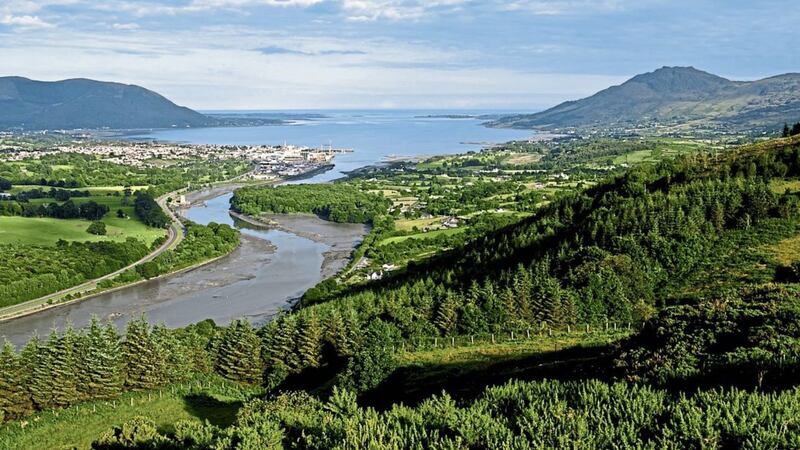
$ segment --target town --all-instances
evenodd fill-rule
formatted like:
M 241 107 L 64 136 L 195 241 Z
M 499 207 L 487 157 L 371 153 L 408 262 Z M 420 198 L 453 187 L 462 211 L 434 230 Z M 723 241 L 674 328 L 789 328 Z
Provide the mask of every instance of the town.
M 322 168 L 329 164 L 337 154 L 352 152 L 351 149 L 335 148 L 331 146 L 309 147 L 288 144 L 276 145 L 203 145 L 148 142 L 110 142 L 75 141 L 68 143 L 33 149 L 6 143 L 0 146 L 0 161 L 20 161 L 41 158 L 46 155 L 61 153 L 73 153 L 93 156 L 105 161 L 137 167 L 160 167 L 170 163 L 187 160 L 243 160 L 253 163 L 255 168 L 251 175 L 255 179 L 266 179 L 295 176 Z

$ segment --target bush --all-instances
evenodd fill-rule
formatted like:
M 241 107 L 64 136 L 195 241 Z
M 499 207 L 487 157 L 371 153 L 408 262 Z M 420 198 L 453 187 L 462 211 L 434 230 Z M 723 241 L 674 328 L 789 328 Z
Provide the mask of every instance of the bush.
M 100 221 L 96 221 L 91 223 L 87 230 L 88 233 L 96 235 L 106 235 L 107 232 L 105 223 Z

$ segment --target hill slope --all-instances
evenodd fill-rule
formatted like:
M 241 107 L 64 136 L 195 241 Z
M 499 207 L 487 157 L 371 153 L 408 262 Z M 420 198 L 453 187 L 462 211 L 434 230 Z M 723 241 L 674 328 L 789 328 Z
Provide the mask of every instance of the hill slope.
M 533 114 L 508 116 L 492 122 L 493 126 L 521 128 L 609 127 L 637 125 L 652 121 L 671 124 L 686 124 L 701 122 L 708 126 L 720 125 L 735 129 L 749 129 L 796 121 L 800 116 L 800 74 L 786 74 L 749 82 L 733 81 L 689 67 L 664 67 L 653 72 L 638 75 L 618 86 L 613 86 L 581 100 L 565 102 L 545 111 Z
M 29 130 L 54 129 L 101 128 L 127 129 L 140 128 L 191 127 L 213 125 L 218 121 L 187 108 L 179 106 L 158 94 L 138 86 L 82 79 L 74 79 L 52 82 L 43 82 L 20 77 L 1 77 L 0 82 L 0 129 L 17 128 Z

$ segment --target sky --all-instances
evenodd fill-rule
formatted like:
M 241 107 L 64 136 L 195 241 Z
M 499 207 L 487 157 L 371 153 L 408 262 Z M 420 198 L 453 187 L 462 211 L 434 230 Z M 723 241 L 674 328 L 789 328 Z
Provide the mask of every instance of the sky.
M 792 0 L 221 0 L 0 0 L 0 73 L 50 81 L 78 77 L 137 84 L 159 92 L 179 104 L 202 110 L 237 109 L 331 109 L 364 108 L 540 110 L 566 100 L 583 97 L 638 74 L 666 66 L 691 66 L 730 78 L 747 80 L 799 70 L 800 10 Z

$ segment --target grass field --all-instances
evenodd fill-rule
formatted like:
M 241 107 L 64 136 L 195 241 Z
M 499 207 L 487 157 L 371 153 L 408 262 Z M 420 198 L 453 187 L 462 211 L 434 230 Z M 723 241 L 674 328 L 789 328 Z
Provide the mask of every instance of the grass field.
M 92 235 L 85 231 L 91 222 L 85 220 L 75 219 L 33 218 L 0 216 L 0 244 L 17 243 L 35 245 L 53 245 L 60 239 L 71 241 L 97 241 L 108 240 L 123 241 L 129 237 L 143 240 L 149 244 L 159 237 L 164 236 L 167 231 L 146 226 L 135 217 L 133 206 L 121 206 L 122 197 L 100 195 L 84 198 L 74 198 L 73 202 L 77 204 L 93 201 L 108 206 L 110 211 L 101 220 L 107 225 L 107 235 L 103 236 Z M 33 199 L 30 203 L 51 203 L 53 199 Z M 129 218 L 120 218 L 116 216 L 119 209 L 123 210 Z
M 180 420 L 206 421 L 219 426 L 230 426 L 242 402 L 255 393 L 228 382 L 213 379 L 210 387 L 200 388 L 177 385 L 148 393 L 128 393 L 114 400 L 84 403 L 64 410 L 40 413 L 22 421 L 10 423 L 0 427 L 0 448 L 11 450 L 21 449 L 90 449 L 92 442 L 103 433 L 135 417 L 144 417 L 154 421 L 161 431 L 171 432 L 173 422 Z M 202 381 L 203 386 L 207 386 L 208 381 Z
M 377 245 L 385 245 L 404 241 L 410 239 L 427 239 L 443 235 L 452 235 L 462 233 L 466 230 L 465 226 L 460 228 L 443 229 L 403 236 L 398 236 L 390 237 L 382 241 Z
M 420 231 L 425 227 L 440 227 L 441 223 L 444 219 L 443 215 L 437 217 L 428 218 L 422 219 L 408 219 L 396 220 L 395 225 L 396 229 L 402 231 L 411 231 L 416 226 Z
M 394 373 L 375 390 L 362 396 L 362 401 L 373 406 L 385 407 L 397 402 L 413 405 L 430 396 L 445 391 L 456 399 L 473 398 L 490 385 L 502 384 L 511 379 L 535 379 L 578 376 L 600 377 L 604 375 L 595 368 L 601 368 L 610 344 L 628 335 L 629 331 L 594 331 L 590 333 L 573 331 L 569 333 L 563 332 L 540 336 L 532 334 L 530 339 L 518 333 L 514 341 L 509 341 L 509 334 L 496 335 L 496 342 L 492 343 L 485 335 L 471 343 L 469 336 L 457 336 L 453 347 L 449 338 L 438 338 L 438 347 L 434 349 L 430 339 L 424 344 L 425 350 L 401 351 L 396 358 L 398 366 Z

